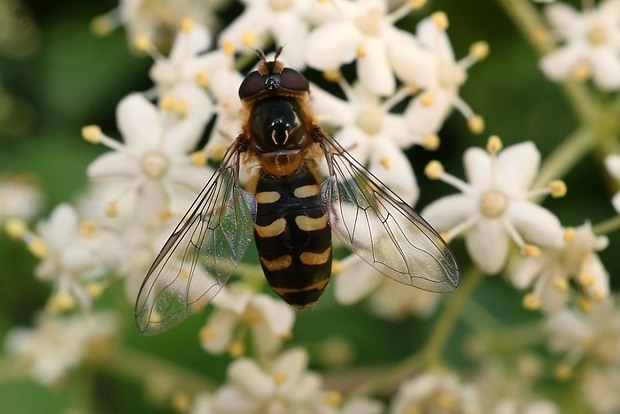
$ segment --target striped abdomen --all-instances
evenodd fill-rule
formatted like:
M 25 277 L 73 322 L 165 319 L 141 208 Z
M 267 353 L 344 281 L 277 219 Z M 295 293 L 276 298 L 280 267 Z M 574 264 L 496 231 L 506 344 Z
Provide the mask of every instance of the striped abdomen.
M 267 176 L 259 178 L 256 187 L 257 208 L 254 233 L 258 252 L 264 273 L 271 288 L 288 303 L 299 308 L 304 308 L 312 305 L 317 301 L 328 282 L 331 272 L 332 253 L 331 242 L 331 230 L 328 223 L 328 217 L 322 206 L 319 185 L 314 175 L 305 166 L 300 173 L 287 176 Z

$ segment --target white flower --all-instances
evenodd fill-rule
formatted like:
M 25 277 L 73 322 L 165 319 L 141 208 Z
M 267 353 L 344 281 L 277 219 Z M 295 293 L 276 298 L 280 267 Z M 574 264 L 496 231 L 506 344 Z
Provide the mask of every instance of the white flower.
M 390 108 L 408 95 L 400 93 L 385 101 L 358 82 L 351 88 L 344 80 L 340 84 L 345 93 L 346 101 L 337 98 L 314 86 L 311 91 L 315 111 L 322 124 L 339 128 L 334 137 L 354 158 L 367 167 L 372 173 L 410 205 L 415 203 L 419 195 L 419 188 L 411 165 L 402 150 L 416 144 L 424 145 L 424 139 L 408 133 L 402 114 L 389 113 Z
M 73 207 L 68 204 L 61 204 L 53 210 L 48 220 L 39 223 L 37 227 L 38 237 L 30 241 L 30 250 L 43 259 L 36 268 L 35 273 L 39 279 L 54 282 L 54 292 L 51 305 L 59 310 L 64 310 L 72 308 L 76 299 L 82 307 L 89 308 L 91 304 L 91 298 L 87 286 L 89 282 L 95 282 L 107 273 L 107 269 L 104 265 L 100 255 L 101 233 L 92 225 L 88 223 L 81 223 L 77 213 Z M 53 303 L 56 299 L 61 299 L 61 303 Z
M 117 107 L 117 122 L 126 143 L 122 144 L 102 134 L 98 127 L 85 127 L 84 137 L 88 140 L 96 143 L 100 142 L 115 150 L 100 156 L 89 165 L 88 174 L 91 179 L 123 179 L 125 185 L 120 185 L 116 199 L 110 201 L 107 207 L 111 215 L 115 215 L 117 200 L 130 193 L 136 197 L 136 218 L 146 224 L 163 212 L 172 210 L 173 202 L 179 198 L 179 192 L 186 191 L 197 194 L 205 184 L 212 171 L 201 165 L 195 165 L 190 154 L 199 140 L 209 114 L 187 116 L 180 118 L 165 111 L 161 111 L 139 94 L 131 94 L 122 100 Z
M 596 236 L 593 232 L 590 222 L 586 222 L 581 227 L 565 229 L 563 240 L 557 245 L 547 248 L 537 257 L 528 257 L 523 259 L 512 272 L 511 279 L 516 287 L 522 289 L 533 286 L 533 290 L 528 299 L 529 303 L 534 304 L 540 303 L 543 311 L 554 312 L 565 306 L 569 299 L 571 291 L 569 282 L 572 278 L 583 296 L 582 300 L 592 300 L 601 301 L 609 295 L 609 276 L 603 264 L 596 253 L 606 248 L 609 240 L 604 236 Z
M 36 328 L 13 328 L 7 335 L 5 341 L 9 354 L 21 361 L 25 362 L 32 377 L 37 381 L 45 385 L 51 385 L 62 379 L 69 371 L 83 362 L 86 357 L 100 359 L 106 355 L 91 355 L 92 350 L 103 349 L 99 346 L 91 350 L 89 345 L 103 341 L 111 341 L 116 333 L 117 328 L 115 319 L 111 314 L 97 313 L 86 315 L 78 315 L 67 317 L 61 317 L 43 314 L 36 320 Z
M 301 348 L 294 348 L 281 354 L 265 369 L 249 358 L 242 358 L 235 361 L 228 367 L 228 380 L 229 384 L 222 387 L 214 394 L 213 401 L 214 411 L 223 414 L 251 414 L 274 413 L 301 414 L 319 412 L 319 408 L 326 403 L 321 399 L 322 389 L 322 379 L 318 374 L 307 371 L 308 359 L 307 352 Z
M 435 201 L 425 208 L 422 214 L 439 232 L 444 232 L 448 240 L 465 231 L 466 247 L 474 263 L 487 273 L 497 273 L 502 269 L 508 256 L 509 240 L 515 241 L 525 254 L 536 255 L 539 251 L 537 247 L 527 244 L 524 240 L 545 246 L 555 243 L 561 233 L 561 227 L 558 219 L 550 212 L 528 199 L 552 190 L 529 190 L 538 171 L 540 155 L 533 142 L 526 142 L 509 147 L 497 154 L 501 146 L 500 140 L 491 138 L 489 142 L 490 153 L 478 148 L 469 148 L 464 155 L 464 165 L 469 184 L 444 172 L 442 166 L 435 161 L 428 164 L 426 171 L 430 178 L 443 180 L 461 190 L 461 194 L 447 196 Z
M 620 396 L 618 392 L 620 388 L 620 370 L 617 365 L 609 365 L 609 366 L 588 370 L 582 381 L 581 388 L 587 400 L 597 413 L 604 414 L 615 414 L 620 412 Z
M 549 346 L 555 352 L 564 354 L 564 363 L 573 368 L 577 363 L 585 359 L 603 366 L 614 364 L 617 368 L 620 363 L 620 312 L 616 307 L 616 299 L 611 297 L 601 303 L 597 303 L 585 313 L 570 309 L 566 309 L 550 316 L 546 322 L 546 328 L 549 333 Z
M 407 49 L 399 50 L 406 55 L 391 52 L 391 48 L 407 37 L 412 37 L 412 35 L 395 27 L 394 23 L 410 11 L 413 7 L 411 2 L 404 2 L 402 6 L 389 14 L 386 2 L 381 0 L 367 0 L 349 1 L 337 0 L 330 2 L 329 6 L 334 8 L 335 12 L 324 14 L 330 17 L 322 19 L 321 25 L 310 33 L 305 54 L 308 65 L 319 70 L 334 70 L 356 59 L 358 79 L 366 88 L 376 94 L 385 96 L 393 94 L 396 86 L 393 70 L 400 65 L 400 74 L 406 71 L 407 58 L 417 50 Z
M 262 355 L 269 355 L 274 353 L 280 348 L 283 338 L 291 334 L 295 318 L 295 314 L 291 307 L 281 301 L 264 294 L 254 294 L 245 286 L 238 284 L 222 289 L 212 302 L 215 308 L 211 314 L 207 323 L 200 332 L 201 343 L 204 349 L 212 353 L 222 353 L 232 345 L 241 344 L 243 340 L 237 333 L 247 332 L 247 327 L 251 328 L 254 344 L 258 352 Z
M 226 27 L 219 36 L 219 43 L 222 48 L 227 49 L 231 48 L 241 52 L 247 52 L 249 48 L 255 49 L 263 47 L 271 35 L 274 39 L 277 46 L 291 45 L 283 48 L 282 56 L 291 66 L 302 70 L 304 66 L 303 54 L 305 50 L 309 27 L 307 19 L 307 10 L 311 0 L 244 0 L 245 8 L 242 14 Z
M 411 56 L 406 65 L 402 65 L 396 68 L 397 76 L 407 83 L 420 88 L 421 92 L 410 102 L 405 112 L 405 116 L 411 131 L 416 134 L 426 136 L 437 133 L 453 108 L 457 108 L 470 123 L 470 127 L 474 132 L 479 133 L 483 127 L 479 118 L 459 95 L 459 89 L 467 79 L 467 69 L 477 61 L 487 56 L 488 46 L 483 42 L 479 42 L 472 45 L 469 55 L 459 61 L 455 59 L 450 40 L 447 35 L 445 29 L 447 22 L 444 15 L 438 13 L 431 17 L 423 20 L 417 26 L 417 44 L 411 41 L 401 40 L 393 48 L 395 54 L 402 57 Z M 404 48 L 417 51 L 415 53 L 404 54 Z
M 369 295 L 370 309 L 376 314 L 387 319 L 396 320 L 412 315 L 427 317 L 431 315 L 439 303 L 440 295 L 435 293 L 423 291 L 419 289 L 411 289 L 403 288 L 403 285 L 386 277 L 368 266 L 368 264 L 355 254 L 351 255 L 339 262 L 337 267 L 342 269 L 335 275 L 334 282 L 335 286 L 334 293 L 336 300 L 342 304 L 349 304 L 354 303 Z
M 32 219 L 35 215 L 39 213 L 43 203 L 43 195 L 32 177 L 25 174 L 12 174 L 0 176 L 0 223 L 9 218 L 17 218 L 25 220 Z
M 608 171 L 611 176 L 616 180 L 620 181 L 620 155 L 610 155 L 605 158 L 605 164 Z M 616 212 L 620 213 L 620 192 L 617 192 L 613 197 L 611 201 L 614 208 Z
M 402 384 L 392 402 L 390 414 L 405 414 L 413 412 L 430 413 L 438 412 L 456 414 L 471 414 L 480 412 L 478 392 L 472 384 L 463 384 L 454 374 L 448 373 L 440 374 L 422 374 Z
M 560 81 L 572 75 L 581 80 L 591 76 L 596 86 L 608 90 L 617 90 L 620 86 L 620 0 L 607 0 L 601 2 L 597 8 L 578 12 L 569 4 L 558 2 L 547 7 L 546 14 L 553 28 L 565 43 L 562 47 L 543 57 L 540 62 L 541 69 L 551 80 Z

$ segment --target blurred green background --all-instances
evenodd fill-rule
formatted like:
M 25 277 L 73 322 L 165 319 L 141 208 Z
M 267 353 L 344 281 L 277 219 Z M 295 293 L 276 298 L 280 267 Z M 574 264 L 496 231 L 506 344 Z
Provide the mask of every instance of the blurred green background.
M 86 2 L 77 0 L 24 2 L 31 21 L 22 19 L 23 36 L 38 39 L 38 47 L 31 54 L 22 57 L 4 53 L 0 55 L 0 90 L 2 103 L 10 102 L 9 108 L 0 113 L 0 172 L 28 172 L 37 176 L 46 198 L 44 217 L 59 203 L 72 200 L 86 185 L 85 167 L 105 149 L 86 143 L 80 136 L 81 126 L 98 123 L 104 132 L 116 137 L 115 106 L 129 92 L 146 90 L 151 86 L 147 73 L 153 60 L 129 52 L 124 30 L 117 30 L 103 39 L 90 33 L 90 19 L 117 6 L 113 1 Z M 441 132 L 442 145 L 437 153 L 429 153 L 417 147 L 409 151 L 422 192 L 418 209 L 440 196 L 454 191 L 448 185 L 427 180 L 422 171 L 428 160 L 440 159 L 450 173 L 463 177 L 462 154 L 470 146 L 484 146 L 489 134 L 499 134 L 506 146 L 526 140 L 534 141 L 545 158 L 576 126 L 573 115 L 564 101 L 560 88 L 546 80 L 537 68 L 538 57 L 525 42 L 494 0 L 481 0 L 473 2 L 438 0 L 430 2 L 427 10 L 447 12 L 450 22 L 449 34 L 457 57 L 465 56 L 471 43 L 478 40 L 488 40 L 491 52 L 488 58 L 472 67 L 461 95 L 486 120 L 486 132 L 481 136 L 474 136 L 467 129 L 466 122 L 458 112 L 452 115 Z M 329 291 L 318 307 L 310 312 L 298 312 L 293 343 L 307 345 L 314 358 L 322 340 L 336 335 L 350 338 L 355 347 L 355 365 L 388 364 L 399 360 L 418 348 L 434 322 L 412 319 L 398 323 L 387 322 L 369 315 L 362 305 L 338 306 Z M 92 407 L 99 413 L 171 412 L 168 404 L 155 405 L 143 398 L 143 384 L 133 379 L 120 376 L 112 368 L 79 376 L 80 382 L 49 389 L 29 382 L 6 380 L 0 373 L 0 411 L 4 413 L 62 413 L 77 399 L 92 395 Z M 228 357 L 212 357 L 201 350 L 196 336 L 205 316 L 195 317 L 171 331 L 158 337 L 142 337 L 134 327 L 132 306 L 125 301 L 121 284 L 111 288 L 96 306 L 116 309 L 124 317 L 119 347 L 143 351 L 174 362 L 187 369 L 218 381 L 224 377 Z M 14 326 L 31 325 L 35 314 L 42 308 L 51 288 L 35 280 L 32 271 L 36 263 L 21 243 L 11 241 L 3 233 L 0 237 L 0 339 Z M 546 201 L 544 205 L 557 215 L 565 226 L 580 226 L 587 218 L 595 224 L 615 214 L 609 200 L 611 192 L 596 157 L 587 155 L 565 178 L 569 191 L 564 199 Z M 522 309 L 519 294 L 499 278 L 489 278 L 476 293 L 475 299 L 507 324 L 537 316 Z M 611 247 L 600 254 L 617 289 L 620 264 L 613 256 L 619 235 L 611 234 Z M 457 364 L 468 364 L 462 352 L 466 327 L 459 325 L 449 347 L 449 359 Z M 459 239 L 453 245 L 464 269 L 469 262 Z M 413 16 L 402 21 L 400 27 L 412 27 L 421 17 Z

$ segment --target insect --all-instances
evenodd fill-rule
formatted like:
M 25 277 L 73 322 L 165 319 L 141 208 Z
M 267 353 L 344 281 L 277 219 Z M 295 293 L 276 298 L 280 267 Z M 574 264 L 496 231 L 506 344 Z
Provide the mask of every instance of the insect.
M 399 282 L 433 292 L 453 291 L 459 283 L 459 270 L 455 258 L 439 234 L 406 203 L 361 165 L 337 142 L 317 125 L 309 104 L 309 82 L 303 75 L 277 61 L 281 47 L 271 62 L 258 50 L 261 63 L 257 70 L 248 74 L 240 85 L 239 96 L 244 106 L 242 131 L 227 151 L 219 166 L 156 257 L 141 286 L 136 303 L 135 316 L 139 330 L 148 335 L 165 331 L 201 309 L 215 297 L 244 256 L 254 235 L 262 267 L 270 287 L 288 303 L 297 308 L 308 308 L 318 300 L 330 278 L 332 262 L 332 232 L 350 249 L 381 273 Z M 254 178 L 242 189 L 238 180 L 241 161 L 255 163 Z

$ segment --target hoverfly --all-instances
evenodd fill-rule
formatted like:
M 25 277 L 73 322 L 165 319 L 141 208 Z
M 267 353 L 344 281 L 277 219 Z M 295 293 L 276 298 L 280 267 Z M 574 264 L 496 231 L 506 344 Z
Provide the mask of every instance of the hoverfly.
M 219 166 L 156 257 L 141 286 L 136 303 L 135 316 L 138 327 L 145 334 L 156 334 L 168 329 L 201 309 L 212 300 L 229 278 L 247 250 L 253 233 L 264 274 L 271 288 L 290 305 L 302 309 L 313 305 L 321 295 L 330 278 L 332 262 L 332 231 L 350 249 L 381 273 L 399 282 L 433 292 L 447 292 L 455 289 L 459 281 L 459 269 L 454 256 L 439 234 L 409 206 L 352 157 L 344 148 L 318 126 L 309 105 L 309 82 L 303 75 L 278 61 L 280 47 L 271 62 L 258 50 L 261 62 L 257 70 L 248 74 L 240 84 L 239 95 L 244 107 L 242 131 L 227 151 Z M 253 160 L 257 166 L 253 179 L 242 189 L 239 182 L 239 169 L 242 161 Z

